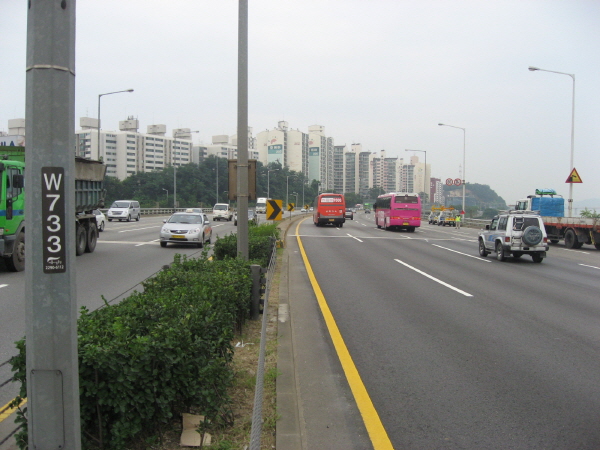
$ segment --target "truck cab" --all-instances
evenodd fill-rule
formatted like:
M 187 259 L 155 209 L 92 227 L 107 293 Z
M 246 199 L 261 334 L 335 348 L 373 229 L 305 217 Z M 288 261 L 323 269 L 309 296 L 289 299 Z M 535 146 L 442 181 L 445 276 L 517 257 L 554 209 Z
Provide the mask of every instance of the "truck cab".
M 24 211 L 25 207 L 24 200 L 24 163 L 20 161 L 11 161 L 4 159 L 0 159 L 0 257 L 3 257 L 8 269 L 12 271 L 20 271 L 24 270 L 25 261 L 24 232 Z
M 231 207 L 228 203 L 216 203 L 213 208 L 213 221 L 219 220 L 219 221 L 223 220 L 231 221 L 233 218 L 233 211 Z

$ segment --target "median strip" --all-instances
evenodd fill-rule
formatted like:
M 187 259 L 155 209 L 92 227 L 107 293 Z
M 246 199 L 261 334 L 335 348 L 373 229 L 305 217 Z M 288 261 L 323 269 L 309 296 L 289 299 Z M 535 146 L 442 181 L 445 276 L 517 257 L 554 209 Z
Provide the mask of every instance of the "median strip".
M 28 401 L 25 399 L 23 399 L 20 404 L 16 407 L 10 408 L 9 406 L 12 402 L 12 401 L 0 408 L 0 423 L 1 423 L 5 420 L 14 412 L 19 408 L 20 408 Z

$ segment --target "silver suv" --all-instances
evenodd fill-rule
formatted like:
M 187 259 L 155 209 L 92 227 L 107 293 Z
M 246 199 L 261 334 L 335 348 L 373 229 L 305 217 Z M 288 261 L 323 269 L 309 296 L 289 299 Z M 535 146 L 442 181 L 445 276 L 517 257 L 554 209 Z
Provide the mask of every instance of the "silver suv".
M 518 258 L 525 254 L 529 254 L 535 263 L 541 263 L 549 247 L 546 232 L 541 217 L 533 211 L 516 211 L 512 210 L 494 217 L 489 225 L 479 233 L 479 253 L 483 258 L 492 252 L 496 252 L 496 258 L 500 261 L 504 261 L 509 255 Z

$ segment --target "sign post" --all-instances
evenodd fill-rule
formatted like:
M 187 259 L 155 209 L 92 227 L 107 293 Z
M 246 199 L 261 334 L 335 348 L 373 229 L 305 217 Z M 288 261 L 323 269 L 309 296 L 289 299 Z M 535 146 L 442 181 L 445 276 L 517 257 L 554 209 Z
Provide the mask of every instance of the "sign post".
M 26 79 L 26 157 L 25 186 L 29 187 L 26 193 L 25 212 L 27 231 L 25 266 L 26 356 L 28 413 L 28 449 L 77 450 L 81 448 L 77 338 L 77 313 L 75 243 L 76 224 L 75 215 L 75 132 L 75 2 L 53 2 L 30 0 L 28 8 Z
M 270 199 L 267 200 L 266 213 L 266 220 L 275 220 L 279 221 L 282 220 L 282 200 L 275 200 Z

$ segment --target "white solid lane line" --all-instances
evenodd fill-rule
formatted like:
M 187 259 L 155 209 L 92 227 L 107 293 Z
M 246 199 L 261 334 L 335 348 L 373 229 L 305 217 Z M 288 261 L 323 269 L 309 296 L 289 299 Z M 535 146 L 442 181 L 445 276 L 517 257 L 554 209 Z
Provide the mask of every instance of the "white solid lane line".
M 434 281 L 455 291 L 463 295 L 468 297 L 472 297 L 472 295 L 453 286 L 428 274 L 398 259 L 393 259 L 397 262 Z
M 435 244 L 431 244 L 434 246 L 453 252 L 466 256 L 480 260 L 486 262 L 492 262 L 488 259 L 487 259 L 472 255 L 461 252 L 448 248 Z

